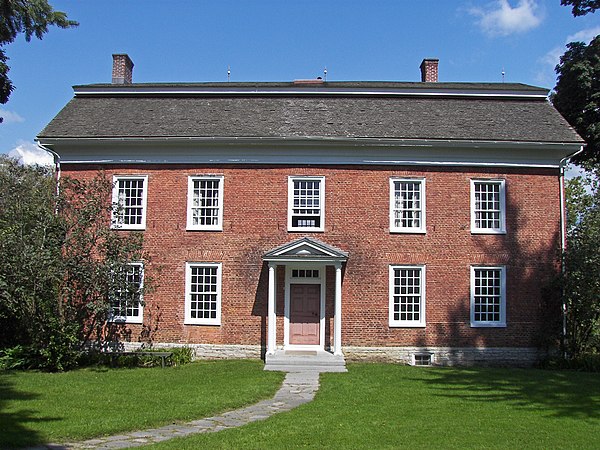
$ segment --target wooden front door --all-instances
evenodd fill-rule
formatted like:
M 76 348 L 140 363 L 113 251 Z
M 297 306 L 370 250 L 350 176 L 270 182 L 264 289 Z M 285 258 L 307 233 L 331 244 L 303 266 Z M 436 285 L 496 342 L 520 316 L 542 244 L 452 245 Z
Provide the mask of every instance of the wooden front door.
M 290 344 L 297 345 L 320 345 L 320 284 L 290 284 L 290 321 L 289 325 L 290 333 Z

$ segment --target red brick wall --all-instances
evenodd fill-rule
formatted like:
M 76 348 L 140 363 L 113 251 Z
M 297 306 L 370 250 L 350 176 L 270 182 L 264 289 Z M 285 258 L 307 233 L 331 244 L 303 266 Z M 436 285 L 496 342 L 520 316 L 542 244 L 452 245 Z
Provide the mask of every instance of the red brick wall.
M 559 198 L 558 171 L 549 169 L 506 169 L 391 167 L 387 166 L 303 167 L 277 166 L 202 166 L 148 165 L 140 168 L 105 166 L 106 174 L 148 174 L 148 202 L 145 244 L 152 260 L 146 270 L 157 278 L 156 291 L 146 296 L 145 322 L 157 330 L 152 336 L 155 342 L 233 344 L 266 344 L 267 271 L 261 257 L 267 250 L 308 234 L 350 254 L 343 273 L 343 345 L 362 346 L 449 346 L 530 347 L 536 345 L 542 323 L 542 289 L 555 271 L 559 236 Z M 388 268 L 390 264 L 426 264 L 426 328 L 390 328 L 388 320 Z M 223 263 L 221 326 L 184 325 L 185 261 Z M 507 286 L 507 328 L 470 328 L 470 264 L 506 264 Z M 325 233 L 291 233 L 287 231 L 288 175 L 326 176 Z M 418 176 L 426 179 L 427 234 L 389 234 L 389 180 L 390 176 Z M 224 231 L 186 231 L 187 175 L 224 174 Z M 507 235 L 472 235 L 470 231 L 470 178 L 506 179 Z M 334 270 L 327 269 L 326 342 L 333 334 Z M 283 296 L 284 272 L 281 266 L 278 271 L 277 340 L 283 342 Z M 63 176 L 93 177 L 99 167 L 63 165 Z M 132 325 L 134 336 L 142 329 Z

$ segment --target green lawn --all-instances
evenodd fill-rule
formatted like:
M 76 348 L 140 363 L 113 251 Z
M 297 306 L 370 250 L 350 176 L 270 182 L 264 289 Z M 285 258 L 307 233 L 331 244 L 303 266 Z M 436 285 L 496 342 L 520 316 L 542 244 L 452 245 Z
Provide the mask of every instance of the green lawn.
M 173 368 L 113 369 L 88 369 L 62 373 L 16 372 L 0 372 L 0 448 L 30 446 L 42 443 L 75 440 L 168 424 L 173 422 L 197 419 L 272 397 L 283 381 L 283 374 L 263 371 L 263 363 L 259 361 L 238 361 L 201 362 Z
M 218 448 L 483 448 L 600 448 L 600 374 L 536 370 L 425 368 L 380 364 L 351 364 L 347 374 L 321 374 L 321 387 L 314 401 L 289 412 L 276 415 L 267 420 L 214 434 L 198 435 L 157 444 L 153 449 Z M 0 448 L 35 445 L 46 442 L 63 442 L 206 417 L 272 396 L 284 378 L 282 373 L 263 372 L 261 361 L 220 361 L 198 363 L 174 368 L 130 369 L 89 369 L 57 374 L 30 372 L 0 373 Z
M 214 434 L 198 435 L 157 444 L 153 449 L 232 448 L 362 448 L 369 449 L 392 448 L 532 448 L 547 449 L 570 448 L 585 449 L 600 448 L 600 374 L 537 370 L 424 368 L 379 364 L 351 364 L 347 374 L 321 374 L 321 387 L 314 401 L 289 412 L 274 416 L 265 421 Z

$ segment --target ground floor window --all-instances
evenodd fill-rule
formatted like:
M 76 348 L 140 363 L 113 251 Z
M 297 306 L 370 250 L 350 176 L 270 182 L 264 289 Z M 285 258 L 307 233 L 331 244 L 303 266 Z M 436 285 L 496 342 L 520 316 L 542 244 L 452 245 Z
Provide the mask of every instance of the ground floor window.
M 143 263 L 129 263 L 119 273 L 115 274 L 114 280 L 114 291 L 110 300 L 110 308 L 109 319 L 113 322 L 142 323 L 143 319 L 143 301 L 142 297 L 143 283 Z
M 505 270 L 505 266 L 493 267 L 481 267 L 471 266 L 471 326 L 478 327 L 502 327 L 506 326 L 506 291 Z
M 220 263 L 186 263 L 186 287 L 185 310 L 185 324 L 220 325 L 221 319 L 221 286 L 222 268 Z
M 389 281 L 390 301 L 389 310 L 389 323 L 391 327 L 416 327 L 425 326 L 425 266 L 390 266 Z

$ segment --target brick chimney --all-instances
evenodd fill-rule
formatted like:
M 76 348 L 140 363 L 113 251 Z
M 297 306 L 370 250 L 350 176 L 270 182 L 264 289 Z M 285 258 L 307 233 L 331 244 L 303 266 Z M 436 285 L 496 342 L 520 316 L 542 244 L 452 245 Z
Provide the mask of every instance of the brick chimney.
M 134 65 L 132 61 L 127 54 L 113 54 L 112 83 L 115 84 L 132 84 L 132 73 Z
M 438 67 L 439 59 L 424 59 L 420 65 L 421 73 L 421 82 L 438 82 Z

